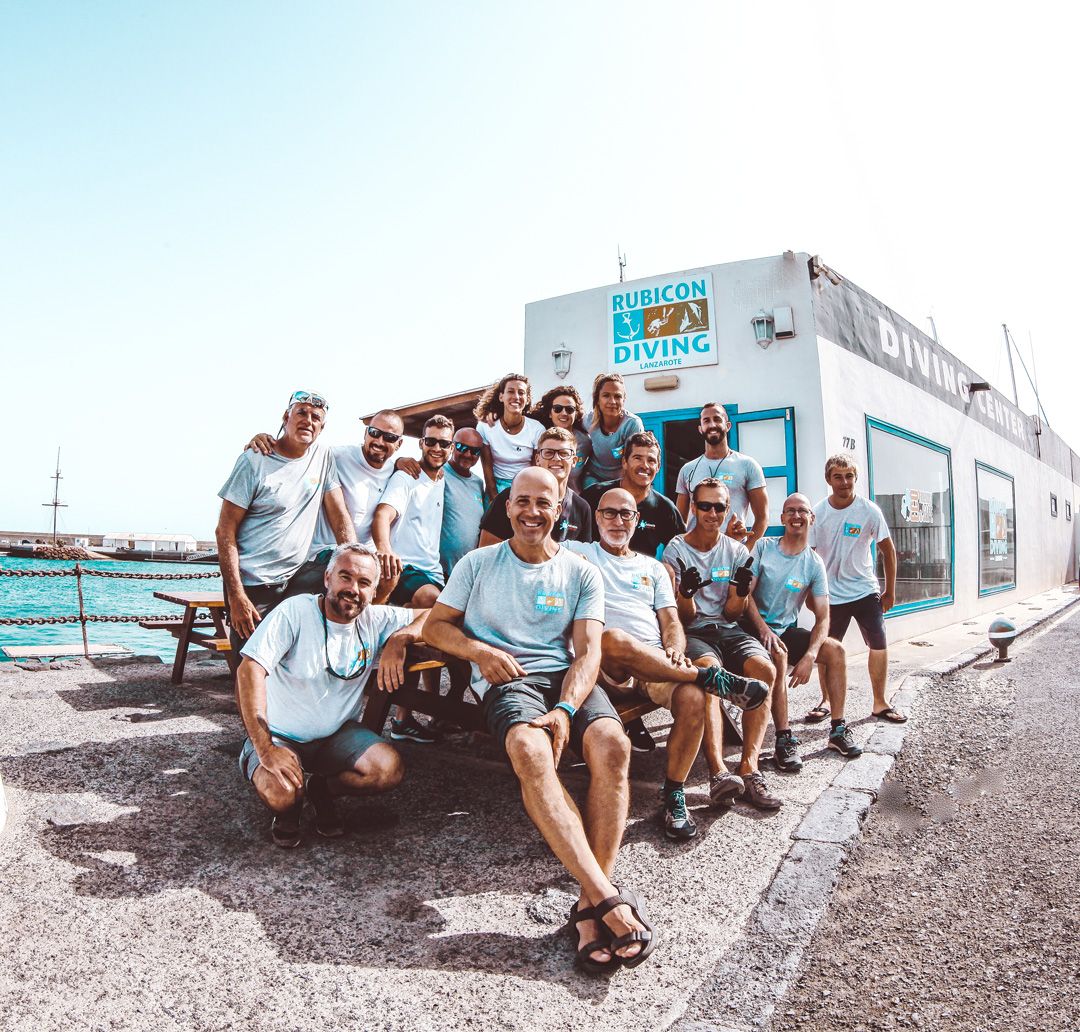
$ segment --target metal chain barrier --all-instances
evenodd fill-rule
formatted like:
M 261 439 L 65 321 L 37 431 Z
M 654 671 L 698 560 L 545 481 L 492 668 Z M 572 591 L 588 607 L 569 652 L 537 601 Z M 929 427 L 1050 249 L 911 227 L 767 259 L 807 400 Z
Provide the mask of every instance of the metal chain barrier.
M 214 578 L 220 578 L 220 571 L 185 574 L 167 573 L 163 574 L 141 573 L 128 573 L 109 571 L 82 569 L 81 571 L 72 570 L 20 570 L 0 569 L 0 576 L 11 577 L 50 577 L 77 576 L 81 572 L 81 576 L 93 576 L 105 578 L 143 580 L 190 580 Z
M 100 615 L 86 614 L 84 618 L 77 615 L 53 617 L 0 618 L 0 626 L 20 626 L 66 624 L 78 624 L 84 621 L 90 623 L 129 623 L 153 620 L 174 620 L 173 614 L 125 615 Z M 180 619 L 175 619 L 178 624 Z

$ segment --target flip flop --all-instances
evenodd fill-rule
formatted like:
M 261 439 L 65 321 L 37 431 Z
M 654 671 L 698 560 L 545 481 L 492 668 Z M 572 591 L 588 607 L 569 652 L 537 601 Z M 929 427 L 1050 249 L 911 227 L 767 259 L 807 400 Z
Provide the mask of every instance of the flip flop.
M 593 908 L 596 918 L 601 921 L 606 915 L 619 906 L 626 905 L 631 911 L 635 919 L 643 928 L 612 938 L 607 948 L 611 950 L 616 962 L 628 968 L 633 968 L 644 962 L 655 948 L 657 939 L 655 931 L 643 912 L 639 898 L 631 889 L 617 889 L 617 894 L 602 901 Z M 633 956 L 625 957 L 618 955 L 616 951 L 636 942 L 642 944 L 641 950 Z
M 609 973 L 619 966 L 620 961 L 612 952 L 611 959 L 605 962 L 594 959 L 591 954 L 601 950 L 611 951 L 611 938 L 609 933 L 603 938 L 587 943 L 576 950 L 576 963 L 585 971 L 592 974 Z M 595 909 L 590 907 L 580 911 L 576 902 L 570 910 L 566 928 L 576 942 L 578 937 L 577 926 L 579 922 L 589 920 L 598 920 Z M 600 921 L 602 928 L 607 931 L 606 926 Z
M 883 720 L 894 723 L 905 723 L 909 718 L 889 705 L 886 709 L 872 714 L 877 720 Z
M 816 723 L 822 721 L 830 715 L 830 711 L 828 707 L 822 704 L 819 704 L 811 709 L 804 717 L 805 723 Z

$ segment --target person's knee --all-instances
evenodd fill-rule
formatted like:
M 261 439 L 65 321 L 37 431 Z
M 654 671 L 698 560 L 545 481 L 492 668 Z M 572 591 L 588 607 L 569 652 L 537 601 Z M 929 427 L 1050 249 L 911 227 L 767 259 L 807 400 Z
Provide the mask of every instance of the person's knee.
M 300 799 L 300 790 L 294 787 L 286 787 L 276 778 L 267 774 L 260 776 L 261 768 L 257 772 L 253 782 L 259 796 L 268 807 L 276 812 L 284 812 L 295 806 Z
M 380 744 L 371 748 L 361 760 L 368 759 L 366 766 L 368 775 L 372 780 L 372 787 L 379 791 L 386 791 L 397 787 L 402 781 L 405 771 L 404 763 L 399 752 L 391 746 Z
M 743 669 L 744 676 L 761 680 L 772 686 L 776 674 L 776 668 L 770 659 L 760 655 L 755 655 L 745 661 Z
M 630 742 L 620 721 L 609 719 L 598 719 L 593 722 L 586 731 L 583 741 L 586 763 L 591 773 L 595 773 L 594 769 L 609 772 L 624 772 L 628 769 L 631 749 Z
M 685 683 L 677 686 L 673 692 L 671 702 L 671 711 L 674 718 L 678 721 L 688 721 L 699 723 L 704 720 L 706 704 L 706 694 L 700 686 L 690 683 Z
M 517 724 L 508 731 L 505 742 L 505 750 L 515 772 L 520 780 L 536 778 L 554 768 L 554 760 L 549 738 L 545 732 L 525 724 Z
M 622 659 L 627 653 L 633 642 L 627 633 L 619 629 L 607 629 L 602 634 L 601 642 L 603 655 L 614 660 Z
M 841 665 L 846 663 L 846 651 L 841 642 L 831 638 L 827 638 L 822 644 L 819 650 L 817 661 L 829 667 L 834 664 Z
M 437 586 L 430 584 L 425 584 L 415 592 L 410 603 L 410 608 L 417 609 L 431 609 L 440 596 L 440 590 Z

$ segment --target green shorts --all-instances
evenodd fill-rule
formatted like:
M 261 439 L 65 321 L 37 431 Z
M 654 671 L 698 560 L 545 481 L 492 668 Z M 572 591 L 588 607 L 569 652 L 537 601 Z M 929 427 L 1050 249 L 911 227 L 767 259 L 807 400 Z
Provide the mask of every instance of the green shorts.
M 445 586 L 441 577 L 406 564 L 402 570 L 397 584 L 388 601 L 390 605 L 408 606 L 418 590 L 427 585 L 433 585 L 441 591 Z

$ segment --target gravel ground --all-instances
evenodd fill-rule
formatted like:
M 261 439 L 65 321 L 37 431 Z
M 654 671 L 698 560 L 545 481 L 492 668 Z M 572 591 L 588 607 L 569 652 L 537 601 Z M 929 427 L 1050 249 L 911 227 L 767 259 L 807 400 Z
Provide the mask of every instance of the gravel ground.
M 811 1029 L 937 1029 L 961 1032 L 1080 1029 L 1080 909 L 1075 897 L 1080 878 L 1080 808 L 1075 791 L 1080 765 L 1075 744 L 1080 738 L 1080 720 L 1076 711 L 1079 614 L 1074 613 L 1014 651 L 1008 666 L 986 662 L 935 682 L 919 696 L 904 748 L 843 874 L 834 902 L 809 948 L 798 983 L 773 1020 L 775 1032 Z

